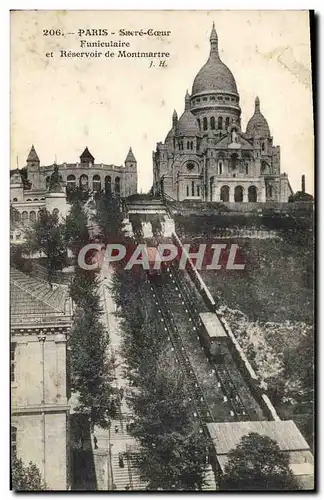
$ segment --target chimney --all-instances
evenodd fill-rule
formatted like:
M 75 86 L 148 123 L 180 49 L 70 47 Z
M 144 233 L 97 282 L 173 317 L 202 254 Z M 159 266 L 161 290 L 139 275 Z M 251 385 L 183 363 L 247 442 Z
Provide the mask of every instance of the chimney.
M 304 194 L 305 192 L 305 175 L 302 175 L 301 182 L 301 190 Z

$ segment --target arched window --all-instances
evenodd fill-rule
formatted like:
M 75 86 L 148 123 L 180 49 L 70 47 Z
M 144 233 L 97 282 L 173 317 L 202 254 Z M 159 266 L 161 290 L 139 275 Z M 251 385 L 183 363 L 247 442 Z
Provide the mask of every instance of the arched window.
M 226 117 L 225 122 L 225 128 L 227 129 L 229 127 L 230 121 L 229 117 Z
M 100 191 L 101 189 L 101 180 L 100 176 L 96 174 L 96 175 L 93 176 L 93 191 Z
M 265 150 L 265 145 L 266 144 L 262 143 L 261 148 L 264 153 Z
M 50 176 L 47 176 L 46 179 L 46 189 L 48 189 L 50 184 Z
M 249 172 L 249 166 L 247 162 L 245 165 L 245 173 L 248 174 Z
M 203 119 L 203 130 L 207 130 L 208 128 L 208 124 L 207 119 L 205 116 Z
M 88 190 L 88 176 L 84 174 L 80 176 L 79 183 L 81 189 L 84 190 Z
M 193 141 L 191 141 L 190 144 L 190 149 L 193 150 Z
M 45 198 L 41 198 L 41 201 L 45 201 Z
M 243 200 L 243 187 L 241 186 L 236 186 L 234 192 L 234 201 L 237 202 L 242 202 Z
M 116 177 L 115 180 L 115 192 L 118 196 L 120 193 L 120 177 Z
M 223 119 L 222 117 L 218 117 L 218 129 L 222 129 L 223 127 Z
M 223 171 L 223 164 L 222 160 L 219 160 L 218 167 L 218 174 L 221 175 L 222 175 Z
M 194 181 L 192 181 L 191 186 L 191 195 L 194 196 L 195 196 L 195 188 Z
M 223 202 L 228 202 L 229 200 L 229 186 L 225 185 L 223 186 L 222 187 L 220 193 L 220 200 Z
M 186 194 L 188 198 L 189 196 L 189 187 L 187 184 L 186 189 Z
M 59 214 L 59 210 L 56 208 L 54 208 L 52 214 L 54 216 L 58 216 Z
M 27 199 L 27 202 L 31 202 L 32 200 L 31 199 Z
M 197 185 L 197 196 L 200 197 L 200 187 L 201 186 Z
M 19 200 L 17 198 L 13 198 L 13 202 L 17 202 Z
M 210 119 L 210 126 L 211 130 L 215 130 L 215 117 L 212 116 Z
M 200 131 L 201 129 L 201 122 L 199 117 L 197 120 L 199 128 Z
M 251 202 L 257 202 L 257 188 L 254 186 L 249 186 L 248 191 L 248 201 Z
M 190 144 L 188 140 L 187 143 L 187 149 L 190 149 Z
M 35 198 L 34 201 L 39 201 L 38 198 Z
M 76 184 L 76 179 L 75 175 L 71 174 L 67 176 L 67 188 L 70 189 L 75 188 Z
M 272 198 L 273 194 L 273 187 L 270 185 L 267 186 L 268 190 L 267 188 L 268 192 L 268 196 L 266 197 L 271 198 Z
M 29 219 L 31 222 L 35 222 L 36 220 L 36 213 L 35 211 L 31 211 L 29 215 Z
M 111 194 L 112 190 L 111 183 L 111 176 L 106 176 L 105 179 L 105 190 L 106 194 Z
M 21 218 L 22 222 L 24 222 L 28 220 L 28 213 L 27 211 L 23 211 L 22 214 Z

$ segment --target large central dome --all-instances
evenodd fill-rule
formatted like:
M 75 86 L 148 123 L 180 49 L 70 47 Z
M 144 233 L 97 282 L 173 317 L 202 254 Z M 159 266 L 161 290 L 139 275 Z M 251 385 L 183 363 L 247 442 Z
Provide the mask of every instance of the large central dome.
M 207 62 L 198 73 L 193 83 L 192 92 L 192 96 L 206 92 L 217 91 L 238 94 L 236 83 L 233 74 L 225 64 L 220 60 L 218 49 L 218 39 L 214 24 L 213 26 L 210 38 L 211 49 L 209 58 Z

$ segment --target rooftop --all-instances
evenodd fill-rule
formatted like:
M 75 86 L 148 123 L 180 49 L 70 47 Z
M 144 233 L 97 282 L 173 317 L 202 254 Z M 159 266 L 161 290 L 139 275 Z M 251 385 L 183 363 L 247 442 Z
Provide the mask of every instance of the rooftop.
M 10 314 L 12 323 L 19 323 L 33 321 L 37 318 L 44 318 L 43 322 L 51 319 L 55 317 L 69 317 L 69 309 L 67 305 L 68 294 L 65 288 L 57 285 L 52 288 L 48 283 L 38 280 L 23 273 L 16 269 L 11 268 L 10 273 Z
M 216 338 L 217 337 L 227 337 L 226 331 L 225 330 L 222 324 L 219 319 L 215 313 L 207 312 L 202 312 L 204 313 L 199 313 L 201 319 L 210 337 Z

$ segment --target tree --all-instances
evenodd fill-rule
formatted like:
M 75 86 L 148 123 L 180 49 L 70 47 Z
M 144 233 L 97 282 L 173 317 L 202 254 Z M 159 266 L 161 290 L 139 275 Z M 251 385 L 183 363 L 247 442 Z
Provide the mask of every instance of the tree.
M 121 206 L 120 199 L 116 197 L 109 193 L 100 193 L 96 199 L 97 210 L 96 221 L 101 228 L 105 243 L 110 243 L 113 241 L 117 241 L 121 236 L 121 224 L 123 217 L 121 210 Z
M 30 461 L 28 466 L 24 465 L 21 459 L 18 459 L 14 454 L 12 458 L 11 469 L 11 473 L 12 489 L 15 491 L 34 491 L 47 490 L 45 483 L 44 483 L 40 472 L 36 465 L 31 462 Z
M 89 243 L 88 219 L 85 213 L 83 204 L 79 199 L 75 199 L 72 204 L 71 209 L 65 220 L 64 237 L 65 241 L 67 245 L 72 251 L 76 258 L 82 247 Z
M 314 201 L 314 197 L 311 195 L 305 192 L 301 191 L 297 191 L 297 192 L 289 196 L 288 202 L 303 202 Z
M 225 467 L 224 475 L 221 478 L 219 486 L 222 491 L 290 491 L 299 489 L 298 484 L 289 467 L 289 454 L 285 453 L 281 451 L 277 442 L 266 436 L 262 436 L 256 433 L 250 433 L 246 436 L 243 436 L 237 447 L 228 454 L 228 461 Z
M 57 271 L 63 269 L 63 268 L 67 261 L 66 247 L 64 241 L 64 224 L 61 223 L 57 214 L 51 214 L 45 209 L 40 209 L 38 220 L 33 223 L 31 227 L 26 230 L 26 248 L 30 253 L 39 252 L 43 252 L 46 257 L 48 280 L 51 283 Z

